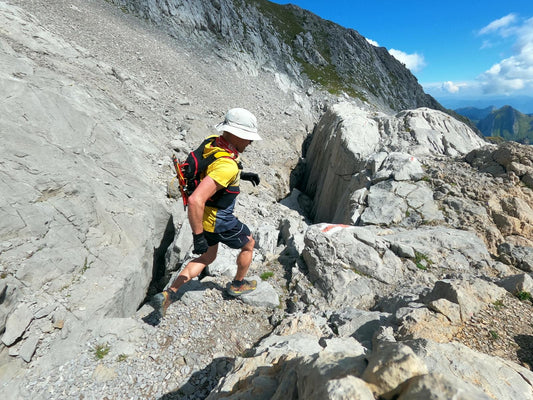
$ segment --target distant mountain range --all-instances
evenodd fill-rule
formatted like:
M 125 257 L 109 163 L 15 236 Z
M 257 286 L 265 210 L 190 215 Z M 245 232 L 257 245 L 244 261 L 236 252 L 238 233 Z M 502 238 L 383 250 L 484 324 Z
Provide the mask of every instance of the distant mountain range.
M 435 96 L 436 100 L 440 102 L 445 107 L 449 109 L 456 110 L 454 109 L 473 107 L 482 109 L 484 108 L 491 107 L 500 108 L 509 105 L 523 113 L 528 114 L 533 113 L 533 96 L 496 96 L 486 97 L 482 96 L 469 98 L 461 98 L 446 96 Z
M 492 106 L 484 108 L 467 107 L 455 109 L 455 112 L 470 119 L 485 137 L 500 138 L 525 144 L 529 144 L 533 143 L 533 114 L 524 114 L 510 106 L 504 106 L 497 109 Z

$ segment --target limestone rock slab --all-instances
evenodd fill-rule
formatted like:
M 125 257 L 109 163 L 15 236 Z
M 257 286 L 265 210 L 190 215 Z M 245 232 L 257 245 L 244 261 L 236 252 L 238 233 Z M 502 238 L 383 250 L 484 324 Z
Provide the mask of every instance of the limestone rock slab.
M 504 400 L 533 398 L 533 373 L 529 370 L 514 363 L 477 352 L 459 343 L 438 343 L 421 339 L 403 342 L 413 349 L 414 353 L 424 362 L 429 373 L 437 373 L 452 379 L 459 379 L 482 390 L 488 397 Z
M 28 306 L 24 303 L 20 303 L 17 307 L 8 317 L 6 323 L 5 330 L 2 336 L 2 342 L 7 346 L 11 346 L 18 339 L 22 336 L 33 319 L 33 313 Z
M 404 111 L 392 116 L 363 111 L 354 105 L 346 103 L 339 103 L 329 108 L 316 126 L 306 157 L 305 192 L 313 198 L 313 205 L 311 216 L 318 222 L 332 221 L 335 215 L 341 215 L 341 210 L 350 209 L 351 194 L 365 187 L 368 183 L 360 179 L 355 182 L 352 178 L 367 170 L 371 171 L 377 182 L 388 178 L 417 181 L 424 176 L 417 157 L 436 155 L 459 156 L 481 147 L 486 143 L 467 126 L 444 113 L 426 108 Z M 348 219 L 340 222 L 346 223 Z

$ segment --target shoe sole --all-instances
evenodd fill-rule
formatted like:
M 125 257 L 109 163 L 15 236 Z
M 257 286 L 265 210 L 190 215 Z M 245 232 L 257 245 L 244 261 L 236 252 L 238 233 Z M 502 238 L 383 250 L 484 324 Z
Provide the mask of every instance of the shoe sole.
M 230 288 L 227 289 L 228 294 L 234 297 L 238 297 L 242 295 L 250 293 L 256 290 L 257 288 L 256 286 L 255 288 L 241 291 L 235 291 Z
M 238 292 L 228 291 L 228 294 L 234 297 L 240 297 L 242 295 L 253 292 L 255 290 L 248 290 L 246 291 Z

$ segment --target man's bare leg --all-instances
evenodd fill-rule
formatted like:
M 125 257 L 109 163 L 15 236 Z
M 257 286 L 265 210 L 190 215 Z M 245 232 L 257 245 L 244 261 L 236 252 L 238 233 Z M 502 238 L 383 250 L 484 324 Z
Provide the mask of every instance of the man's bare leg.
M 240 281 L 244 279 L 247 273 L 252 261 L 253 255 L 253 250 L 255 245 L 255 241 L 251 235 L 248 238 L 250 239 L 242 248 L 237 258 L 237 272 L 235 276 L 235 280 L 239 280 Z
M 239 296 L 243 294 L 248 293 L 256 289 L 257 285 L 257 281 L 251 281 L 251 282 L 244 280 L 247 273 L 253 257 L 253 250 L 255 245 L 255 241 L 250 234 L 248 243 L 242 248 L 240 253 L 237 259 L 237 272 L 234 279 L 229 288 L 228 293 L 233 296 Z
M 177 292 L 182 285 L 188 282 L 198 276 L 202 272 L 204 268 L 210 264 L 216 259 L 218 248 L 218 244 L 217 244 L 208 248 L 207 252 L 189 262 L 174 281 L 168 289 Z
M 171 294 L 177 292 L 181 287 L 181 286 L 198 276 L 202 272 L 204 268 L 215 260 L 218 249 L 218 244 L 208 248 L 207 252 L 189 262 L 167 290 L 157 294 L 152 299 L 152 304 L 155 310 L 162 316 L 164 316 L 168 307 L 172 301 Z

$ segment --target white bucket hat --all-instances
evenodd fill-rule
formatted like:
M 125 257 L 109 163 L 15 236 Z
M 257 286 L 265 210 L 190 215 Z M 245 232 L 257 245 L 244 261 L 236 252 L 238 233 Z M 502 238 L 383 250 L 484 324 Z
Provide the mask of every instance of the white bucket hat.
M 257 134 L 257 119 L 252 113 L 245 109 L 241 108 L 233 108 L 228 111 L 223 122 L 219 123 L 215 127 L 218 131 L 222 132 L 226 131 L 231 133 L 240 138 L 255 141 L 263 139 Z

